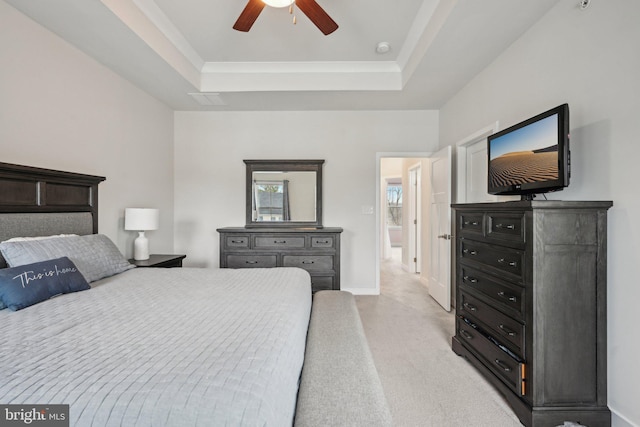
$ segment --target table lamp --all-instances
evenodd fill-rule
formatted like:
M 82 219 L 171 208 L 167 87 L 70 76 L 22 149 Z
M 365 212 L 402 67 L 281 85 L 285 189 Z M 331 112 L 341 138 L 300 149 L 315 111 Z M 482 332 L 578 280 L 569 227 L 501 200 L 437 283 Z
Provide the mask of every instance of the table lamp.
M 134 260 L 145 260 L 149 259 L 149 242 L 145 235 L 145 231 L 154 230 L 158 229 L 159 225 L 159 209 L 143 208 L 125 208 L 125 230 L 138 231 L 139 235 L 134 242 Z

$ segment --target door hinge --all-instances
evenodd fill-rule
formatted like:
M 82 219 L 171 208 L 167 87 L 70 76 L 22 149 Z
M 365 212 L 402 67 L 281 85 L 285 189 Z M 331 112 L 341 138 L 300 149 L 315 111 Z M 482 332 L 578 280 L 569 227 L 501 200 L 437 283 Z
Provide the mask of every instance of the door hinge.
M 415 256 L 413 259 L 414 264 L 415 263 L 417 263 L 417 259 Z

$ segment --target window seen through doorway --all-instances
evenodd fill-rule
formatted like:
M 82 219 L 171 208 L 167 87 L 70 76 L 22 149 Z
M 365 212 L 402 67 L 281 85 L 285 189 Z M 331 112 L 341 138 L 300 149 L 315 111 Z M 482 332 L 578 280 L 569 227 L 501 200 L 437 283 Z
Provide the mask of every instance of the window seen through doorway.
M 402 184 L 392 184 L 390 183 L 387 187 L 387 224 L 390 226 L 402 226 Z

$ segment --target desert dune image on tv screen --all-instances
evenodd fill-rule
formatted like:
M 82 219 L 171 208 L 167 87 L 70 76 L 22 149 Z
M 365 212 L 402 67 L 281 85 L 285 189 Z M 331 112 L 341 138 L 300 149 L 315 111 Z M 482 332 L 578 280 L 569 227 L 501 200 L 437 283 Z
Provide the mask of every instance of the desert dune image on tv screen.
M 558 163 L 557 115 L 553 115 L 517 130 L 496 138 L 491 143 L 491 154 L 489 173 L 490 187 L 502 187 L 544 181 L 557 180 L 559 176 Z

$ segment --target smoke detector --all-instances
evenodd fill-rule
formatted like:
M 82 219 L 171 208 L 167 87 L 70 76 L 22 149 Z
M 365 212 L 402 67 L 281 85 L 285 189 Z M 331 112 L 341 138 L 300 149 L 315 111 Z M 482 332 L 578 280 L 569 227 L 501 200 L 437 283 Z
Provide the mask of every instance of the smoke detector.
M 389 43 L 387 42 L 381 42 L 377 44 L 376 48 L 376 52 L 379 54 L 384 54 L 388 53 L 391 49 L 391 47 Z

